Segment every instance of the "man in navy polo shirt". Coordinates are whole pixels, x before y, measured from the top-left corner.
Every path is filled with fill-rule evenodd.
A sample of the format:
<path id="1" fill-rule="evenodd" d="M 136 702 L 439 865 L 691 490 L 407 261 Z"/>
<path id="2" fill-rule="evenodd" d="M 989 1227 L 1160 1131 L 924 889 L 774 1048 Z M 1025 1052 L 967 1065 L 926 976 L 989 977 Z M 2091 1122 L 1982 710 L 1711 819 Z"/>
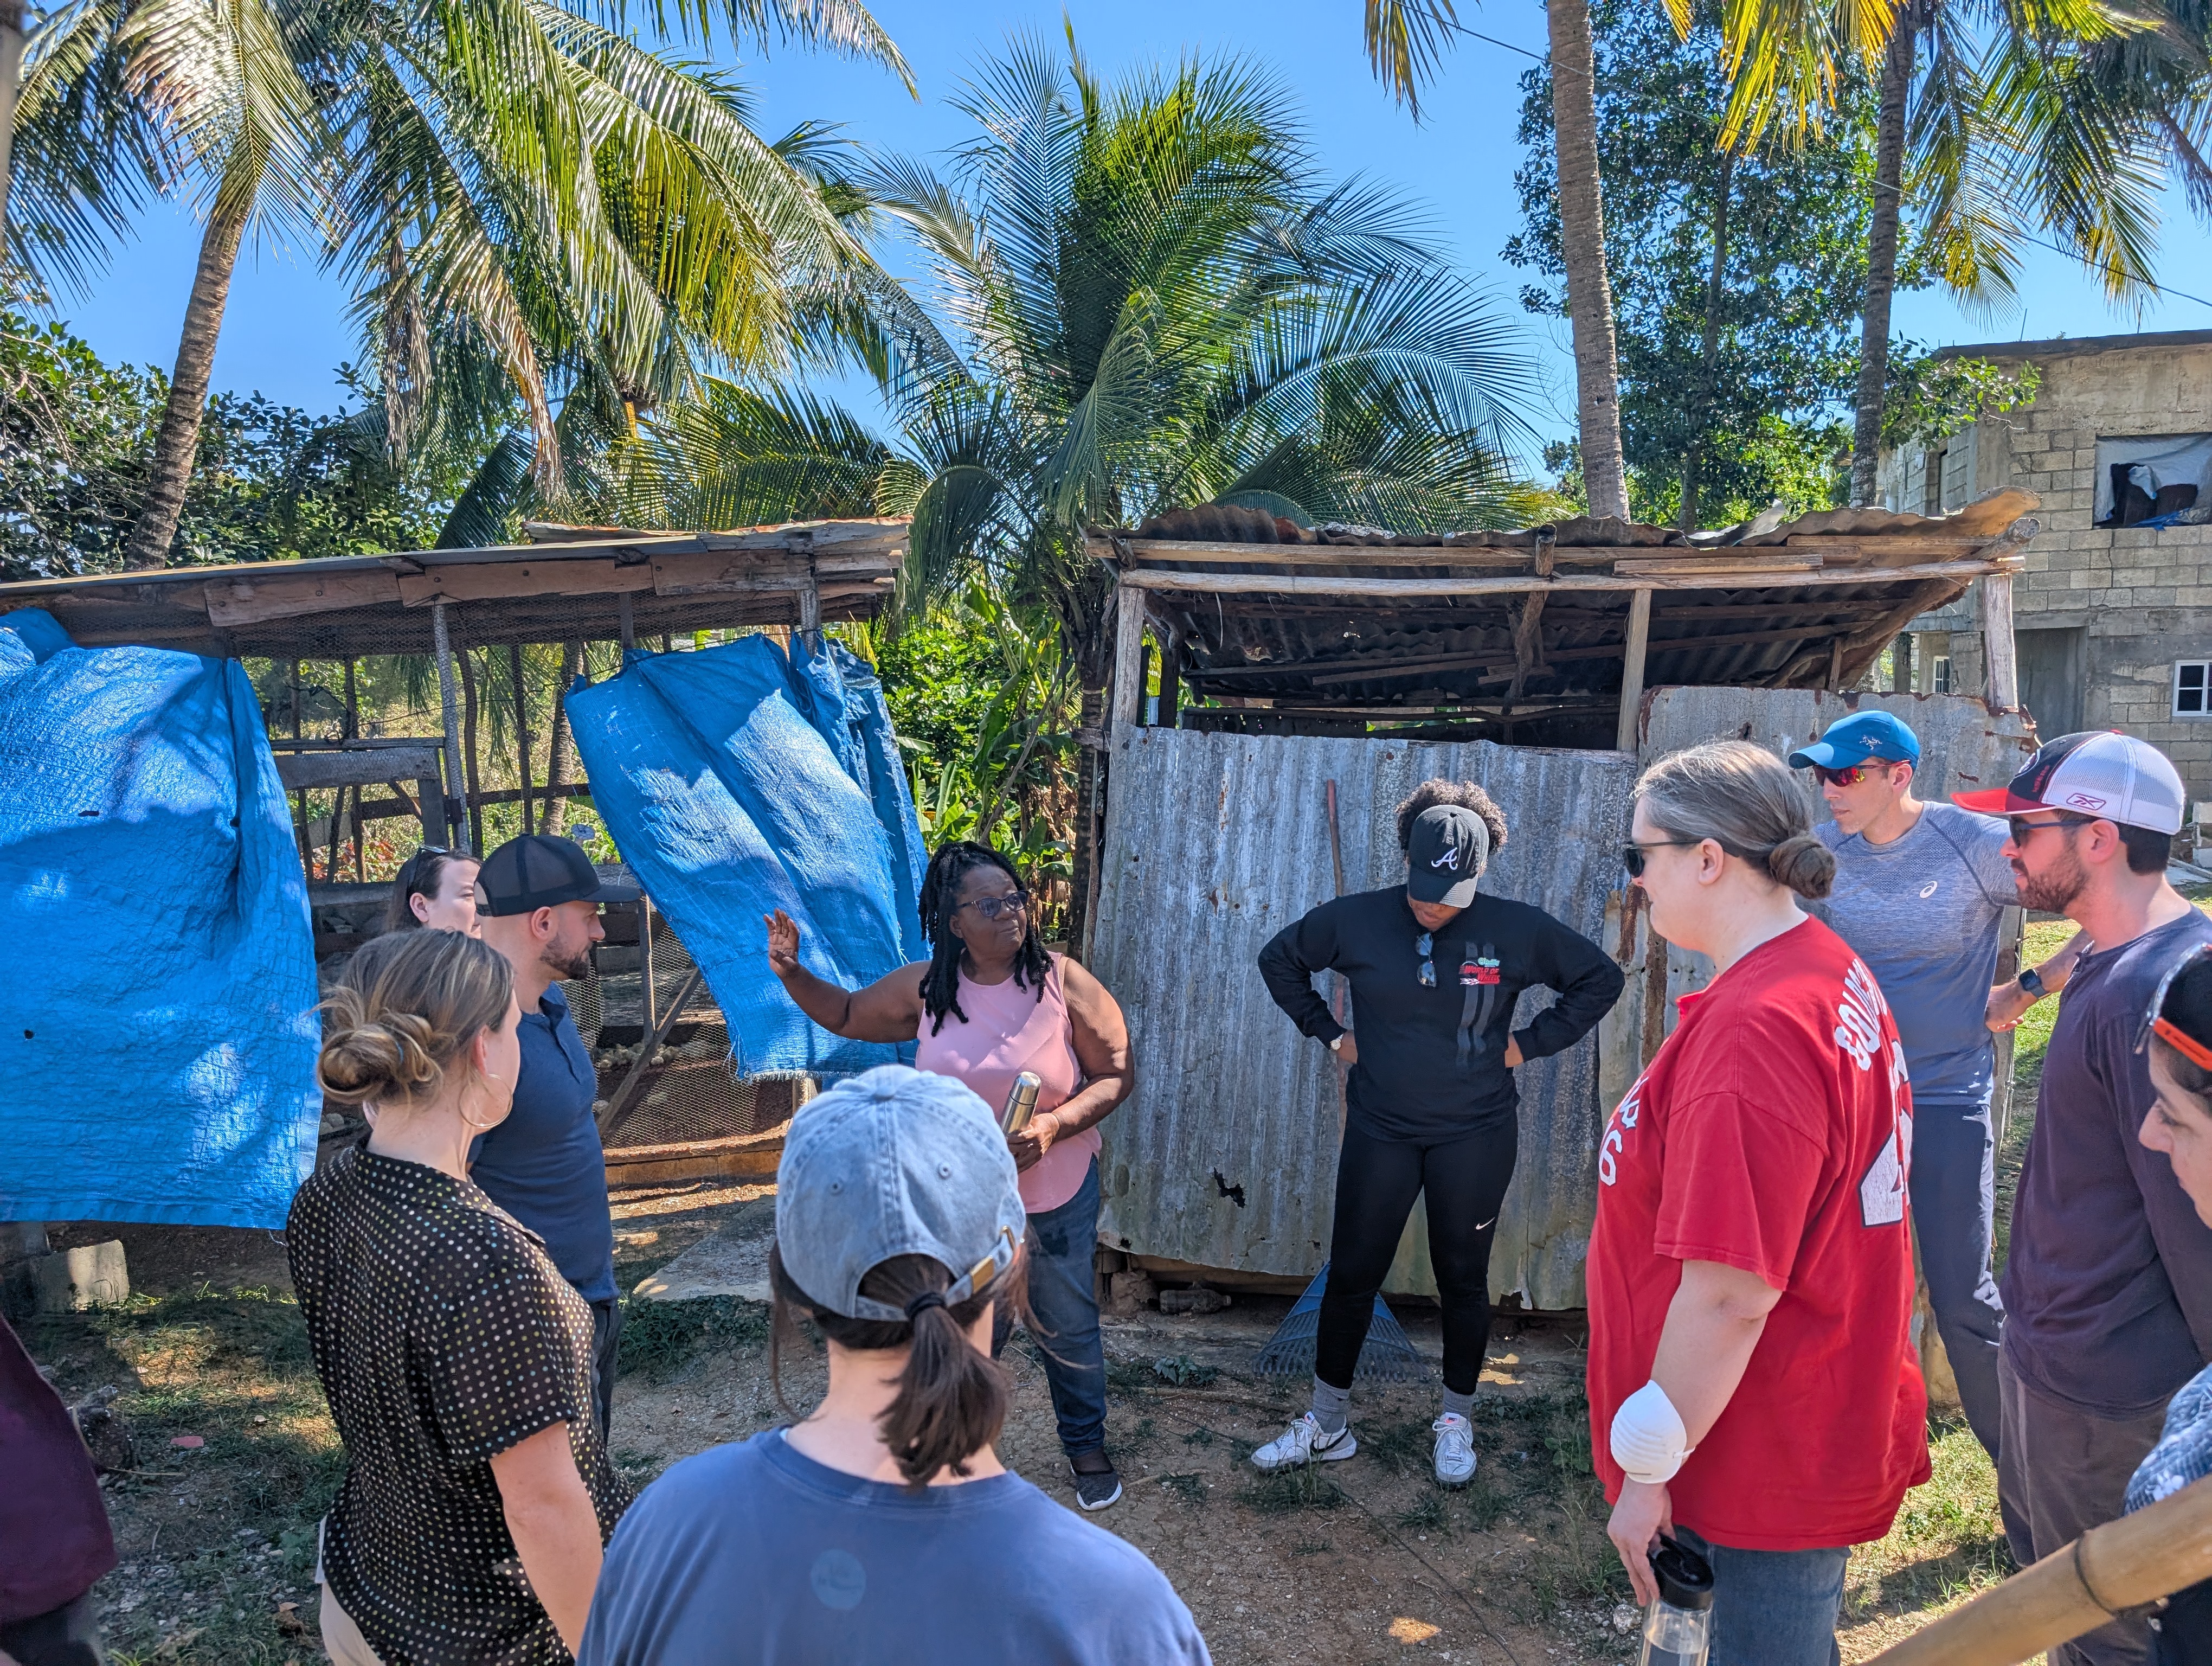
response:
<path id="1" fill-rule="evenodd" d="M 604 1437 L 610 1416 L 621 1316 L 614 1277 L 612 1231 L 603 1148 L 592 1109 L 598 1085 L 594 1067 L 555 981 L 588 976 L 592 945 L 604 938 L 599 904 L 637 900 L 637 886 L 602 882 L 582 848 L 563 837 L 525 834 L 488 855 L 476 879 L 483 939 L 509 960 L 520 1011 L 520 1066 L 510 1115 L 474 1143 L 471 1177 L 494 1201 L 540 1237 L 557 1268 L 592 1308 L 597 1415 Z"/>

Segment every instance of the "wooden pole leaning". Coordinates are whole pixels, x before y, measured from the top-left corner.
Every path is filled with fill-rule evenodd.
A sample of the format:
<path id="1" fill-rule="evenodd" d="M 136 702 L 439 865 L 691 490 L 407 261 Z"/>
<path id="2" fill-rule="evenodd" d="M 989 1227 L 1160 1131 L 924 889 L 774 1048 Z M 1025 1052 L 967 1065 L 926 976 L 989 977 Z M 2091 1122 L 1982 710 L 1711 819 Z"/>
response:
<path id="1" fill-rule="evenodd" d="M 1638 751 L 1641 703 L 1644 683 L 1653 592 L 1641 589 L 1632 593 L 1616 742 L 1617 751 L 1632 753 Z"/>
<path id="2" fill-rule="evenodd" d="M 2016 643 L 2014 627 L 2013 579 L 2009 572 L 1990 574 L 1979 580 L 1979 609 L 1984 643 L 1987 700 L 1993 708 L 2013 709 L 2020 706 Z"/>
<path id="3" fill-rule="evenodd" d="M 2014 1666 L 2134 1609 L 2212 1577 L 2212 1480 L 2208 1478 L 2135 1513 L 2092 1529 L 2081 1537 L 1875 1657 L 1868 1666 Z"/>

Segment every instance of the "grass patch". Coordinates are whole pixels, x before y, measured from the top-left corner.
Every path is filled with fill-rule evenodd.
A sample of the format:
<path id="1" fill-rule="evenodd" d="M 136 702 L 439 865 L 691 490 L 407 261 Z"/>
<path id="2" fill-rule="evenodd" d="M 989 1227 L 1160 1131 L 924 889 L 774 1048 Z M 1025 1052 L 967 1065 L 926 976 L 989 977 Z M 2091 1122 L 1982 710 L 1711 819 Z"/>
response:
<path id="1" fill-rule="evenodd" d="M 1428 1420 L 1416 1418 L 1378 1425 L 1360 1435 L 1362 1450 L 1398 1474 L 1409 1474 L 1427 1471 L 1431 1461 L 1433 1432 Z"/>
<path id="2" fill-rule="evenodd" d="M 1510 1502 L 1507 1493 L 1494 1483 L 1487 1471 L 1479 1468 L 1476 1476 L 1462 1491 L 1468 1525 L 1475 1532 L 1486 1532 L 1493 1529 L 1507 1512 Z"/>
<path id="3" fill-rule="evenodd" d="M 1854 1549 L 1847 1574 L 1844 1612 L 1855 1623 L 1882 1614 L 1945 1608 L 2005 1578 L 2012 1570 L 1998 1516 L 1996 1477 L 1986 1455 L 1962 1419 L 1930 1424 L 1931 1482 L 1907 1493 L 1890 1533 L 1879 1543 Z"/>
<path id="4" fill-rule="evenodd" d="M 1318 1462 L 1269 1472 L 1253 1472 L 1251 1480 L 1238 1492 L 1238 1502 L 1263 1516 L 1334 1510 L 1345 1501 L 1343 1493 L 1323 1474 Z M 1238 1461 L 1241 1467 L 1249 1453 L 1239 1453 Z"/>
<path id="5" fill-rule="evenodd" d="M 642 1374 L 649 1382 L 662 1382 L 675 1375 L 701 1353 L 766 1347 L 769 1330 L 769 1311 L 757 1304 L 728 1295 L 677 1302 L 634 1300 L 626 1305 L 623 1328 L 618 1345 L 618 1375 Z"/>
<path id="6" fill-rule="evenodd" d="M 1446 1535 L 1453 1525 L 1443 1495 L 1438 1490 L 1425 1490 L 1417 1495 L 1413 1504 L 1397 1514 L 1395 1520 L 1400 1528 L 1425 1534 Z"/>
<path id="7" fill-rule="evenodd" d="M 1219 1375 L 1219 1368 L 1216 1365 L 1200 1364 L 1186 1354 L 1157 1359 L 1152 1365 L 1152 1371 L 1157 1377 L 1177 1387 L 1204 1387 L 1212 1383 Z"/>
<path id="8" fill-rule="evenodd" d="M 1151 1361 L 1130 1359 L 1109 1359 L 1106 1363 L 1106 1380 L 1109 1391 L 1136 1398 L 1160 1386 L 1162 1379 L 1155 1373 Z"/>

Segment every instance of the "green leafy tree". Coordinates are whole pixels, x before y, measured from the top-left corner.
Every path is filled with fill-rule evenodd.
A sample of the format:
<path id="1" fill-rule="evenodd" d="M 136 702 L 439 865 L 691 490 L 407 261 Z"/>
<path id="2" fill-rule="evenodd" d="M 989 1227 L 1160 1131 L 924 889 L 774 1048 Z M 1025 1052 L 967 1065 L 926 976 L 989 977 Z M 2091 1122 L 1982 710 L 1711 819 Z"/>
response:
<path id="1" fill-rule="evenodd" d="M 915 366 L 902 440 L 878 501 L 915 517 L 909 599 L 939 591 L 979 562 L 1002 579 L 1012 598 L 1050 609 L 1075 664 L 1086 727 L 1103 713 L 1109 581 L 1082 543 L 1086 525 L 1134 525 L 1164 508 L 1260 494 L 1316 520 L 1359 519 L 1410 528 L 1510 520 L 1524 500 L 1506 453 L 1528 430 L 1517 412 L 1529 379 L 1506 327 L 1451 271 L 1406 208 L 1370 188 L 1330 185 L 1317 169 L 1283 93 L 1243 63 L 1192 61 L 1104 86 L 1091 72 L 1070 36 L 1066 57 L 1020 40 L 956 100 L 977 129 L 950 183 L 913 164 L 888 165 L 872 185 L 880 207 L 911 228 L 949 315 L 944 352 Z M 1083 894 L 1090 845 L 1086 818 L 1078 826 L 1076 892 Z M 1087 803 L 1093 755 L 1085 752 L 1079 794 Z"/>
<path id="2" fill-rule="evenodd" d="M 1781 501 L 1797 508 L 1826 507 L 1838 445 L 1838 413 L 1847 405 L 1857 364 L 1855 313 L 1863 286 L 1874 107 L 1865 82 L 1838 90 L 1840 110 L 1819 135 L 1796 149 L 1736 154 L 1720 146 L 1730 99 L 1720 27 L 1709 9 L 1685 39 L 1660 11 L 1637 0 L 1607 0 L 1596 9 L 1595 97 L 1616 305 L 1623 443 L 1638 514 L 1695 527 L 1729 524 Z M 1549 67 L 1526 72 L 1520 134 L 1528 159 L 1516 174 L 1525 226 L 1504 247 L 1505 258 L 1544 280 L 1522 290 L 1524 306 L 1553 316 L 1567 312 Z"/>
<path id="3" fill-rule="evenodd" d="M 884 315 L 901 304 L 847 223 L 852 201 L 832 176 L 833 142 L 811 127 L 770 144 L 751 131 L 748 95 L 726 76 L 638 46 L 616 27 L 544 0 L 88 0 L 51 13 L 34 37 L 22 104 L 16 243 L 42 270 L 78 275 L 95 267 L 148 193 L 194 191 L 208 224 L 144 506 L 129 545 L 132 565 L 161 565 L 174 538 L 231 275 L 244 238 L 259 224 L 319 251 L 352 281 L 392 453 L 453 447 L 518 406 L 527 442 L 488 459 L 505 479 L 520 456 L 542 496 L 562 491 L 564 442 L 602 445 L 622 435 L 638 410 L 692 396 L 705 368 L 777 374 L 841 342 L 888 362 Z M 702 32 L 716 15 L 741 34 L 778 27 L 805 40 L 871 57 L 905 74 L 895 48 L 854 0 L 684 0 L 654 11 L 659 24 Z"/>

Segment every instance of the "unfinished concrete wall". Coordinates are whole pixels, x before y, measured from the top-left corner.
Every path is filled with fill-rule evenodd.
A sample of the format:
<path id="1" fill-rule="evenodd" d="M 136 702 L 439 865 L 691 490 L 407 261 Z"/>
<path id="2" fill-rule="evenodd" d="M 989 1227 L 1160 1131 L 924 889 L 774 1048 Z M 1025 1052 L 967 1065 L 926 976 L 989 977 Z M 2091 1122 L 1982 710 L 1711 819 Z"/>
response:
<path id="1" fill-rule="evenodd" d="M 2016 630 L 2080 629 L 2087 633 L 2079 718 L 2085 727 L 2119 727 L 2153 741 L 2172 757 L 2196 798 L 2212 798 L 2212 716 L 2176 718 L 2172 708 L 2175 661 L 2212 658 L 2212 524 L 2148 530 L 2093 526 L 2099 439 L 2212 432 L 2212 340 L 2110 337 L 2075 344 L 2038 344 L 2027 354 L 2042 374 L 2042 387 L 2032 405 L 1978 423 L 1974 432 L 1975 489 L 2021 485 L 2040 496 L 2042 530 L 2027 550 L 2027 569 L 2014 585 Z M 1913 622 L 1914 631 L 1948 632 L 1954 689 L 1978 690 L 1983 658 L 1972 592 L 1949 608 Z M 1971 350 L 1977 356 L 2010 357 L 2002 347 Z M 1891 477 L 1902 478 L 1911 459 L 1892 462 Z"/>

